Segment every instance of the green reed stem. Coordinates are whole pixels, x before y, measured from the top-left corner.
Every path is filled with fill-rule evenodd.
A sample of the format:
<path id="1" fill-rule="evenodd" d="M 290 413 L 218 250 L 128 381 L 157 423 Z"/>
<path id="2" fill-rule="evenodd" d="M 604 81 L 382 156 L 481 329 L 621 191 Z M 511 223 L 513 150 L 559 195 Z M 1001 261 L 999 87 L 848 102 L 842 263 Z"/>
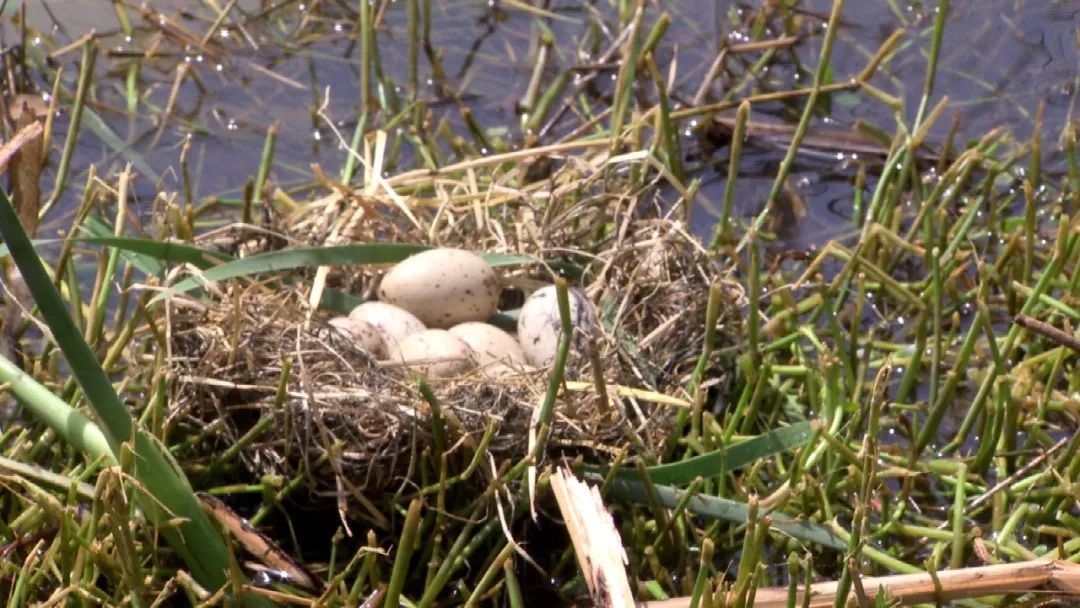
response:
<path id="1" fill-rule="evenodd" d="M 565 71 L 557 75 L 555 79 L 550 83 L 529 113 L 528 121 L 526 123 L 526 131 L 530 133 L 534 133 L 539 129 L 541 124 L 544 120 L 553 104 L 560 99 L 563 91 L 570 82 L 571 77 L 569 72 Z"/>
<path id="2" fill-rule="evenodd" d="M 272 168 L 278 125 L 275 123 L 268 127 L 260 161 L 250 197 L 245 202 L 243 213 L 243 221 L 249 224 L 253 222 L 254 218 L 253 210 L 256 203 L 261 201 L 268 205 L 269 197 L 263 195 Z"/>
<path id="3" fill-rule="evenodd" d="M 84 43 L 82 49 L 82 55 L 75 97 L 72 104 L 67 136 L 56 173 L 54 190 L 41 212 L 42 217 L 57 202 L 64 192 L 71 164 L 79 137 L 83 111 L 91 84 L 97 52 L 96 38 L 90 37 Z"/>
<path id="4" fill-rule="evenodd" d="M 702 542 L 700 553 L 699 566 L 688 608 L 699 608 L 702 604 L 702 598 L 707 592 L 708 585 L 715 546 L 711 539 L 705 538 Z"/>
<path id="5" fill-rule="evenodd" d="M 957 472 L 957 482 L 954 492 L 954 499 L 951 514 L 952 533 L 951 542 L 950 568 L 958 569 L 964 566 L 964 550 L 967 544 L 967 538 L 965 532 L 965 516 L 967 468 L 966 463 L 960 462 Z"/>
<path id="6" fill-rule="evenodd" d="M 760 314 L 761 282 L 761 264 L 760 247 L 756 229 L 752 229 L 747 233 L 746 240 L 749 246 L 749 260 L 747 292 L 749 303 L 747 315 L 747 329 L 749 344 L 749 352 L 752 364 L 755 369 L 759 367 L 761 362 L 760 335 Z"/>
<path id="7" fill-rule="evenodd" d="M 732 234 L 731 221 L 742 150 L 745 137 L 749 113 L 751 107 L 749 102 L 744 100 L 738 107 L 730 147 L 727 171 L 727 177 L 723 197 L 723 204 L 720 217 L 717 223 L 717 229 L 710 244 L 710 249 L 714 251 L 722 244 L 730 242 Z"/>
<path id="8" fill-rule="evenodd" d="M 624 43 L 621 55 L 621 65 L 615 81 L 615 90 L 610 123 L 610 136 L 612 141 L 609 152 L 612 155 L 618 154 L 622 146 L 622 132 L 629 110 L 632 97 L 632 88 L 637 75 L 637 67 L 639 59 L 638 44 L 639 29 L 643 18 L 643 11 L 640 6 L 635 12 L 631 22 L 628 26 L 631 32 Z"/>
<path id="9" fill-rule="evenodd" d="M 484 594 L 490 589 L 496 578 L 499 572 L 504 570 L 504 566 L 510 559 L 515 549 L 513 544 L 506 542 L 477 583 L 473 589 L 472 593 L 466 601 L 465 606 L 470 607 L 480 605 L 483 599 Z"/>
<path id="10" fill-rule="evenodd" d="M 666 165 L 671 174 L 681 183 L 684 181 L 685 175 L 681 158 L 678 134 L 671 118 L 671 108 L 667 90 L 667 86 L 651 54 L 645 54 L 643 62 L 656 87 L 658 99 L 658 111 L 656 121 L 656 132 L 660 144 L 660 148 L 664 150 Z M 684 220 L 689 224 L 692 214 L 692 199 L 686 199 L 684 203 Z"/>
<path id="11" fill-rule="evenodd" d="M 504 578 L 507 598 L 507 602 L 511 608 L 525 608 L 525 603 L 523 597 L 522 589 L 515 572 L 513 559 L 508 559 L 504 561 Z"/>
<path id="12" fill-rule="evenodd" d="M 385 606 L 398 606 L 402 590 L 409 571 L 410 559 L 418 541 L 417 534 L 419 527 L 422 504 L 421 499 L 414 499 L 410 503 L 403 528 L 397 544 L 397 550 L 385 598 Z"/>
<path id="13" fill-rule="evenodd" d="M 544 451 L 558 394 L 563 382 L 566 365 L 573 337 L 573 327 L 569 303 L 568 286 L 566 280 L 561 277 L 556 277 L 555 284 L 560 317 L 560 339 L 548 385 L 538 418 L 538 428 L 536 445 L 531 455 L 533 462 L 539 462 Z"/>
<path id="14" fill-rule="evenodd" d="M 85 337 L 88 343 L 99 344 L 103 339 L 102 333 L 107 310 L 107 306 L 112 285 L 115 276 L 120 252 L 117 248 L 110 248 L 107 254 L 105 266 L 99 282 L 99 290 L 92 296 L 91 321 L 87 325 Z M 117 210 L 115 224 L 114 235 L 118 237 L 122 236 L 126 218 L 128 189 L 131 176 L 131 168 L 130 163 L 119 178 L 117 193 Z"/>
<path id="15" fill-rule="evenodd" d="M 358 12 L 359 46 L 360 96 L 361 108 L 367 110 L 372 102 L 372 74 L 374 42 L 373 5 L 367 0 L 358 0 Z"/>
<path id="16" fill-rule="evenodd" d="M 753 223 L 754 230 L 760 230 L 769 214 L 779 199 L 780 194 L 791 170 L 815 109 L 820 90 L 826 79 L 832 64 L 830 60 L 832 50 L 839 28 L 841 11 L 845 0 L 834 0 L 828 23 L 824 34 L 824 38 L 811 92 L 807 97 L 800 119 L 783 160 L 782 160 L 763 210 L 756 217 Z M 748 242 L 745 236 L 738 249 L 742 248 Z"/>

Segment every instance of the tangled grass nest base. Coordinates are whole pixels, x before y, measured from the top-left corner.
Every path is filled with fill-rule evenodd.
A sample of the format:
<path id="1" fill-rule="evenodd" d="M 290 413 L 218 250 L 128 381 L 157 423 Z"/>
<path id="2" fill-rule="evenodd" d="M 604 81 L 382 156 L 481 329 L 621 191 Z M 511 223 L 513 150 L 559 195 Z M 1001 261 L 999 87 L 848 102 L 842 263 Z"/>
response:
<path id="1" fill-rule="evenodd" d="M 313 284 L 366 297 L 373 294 L 385 267 L 339 266 L 322 270 L 304 269 L 282 280 L 237 281 L 211 288 L 200 305 L 172 306 L 170 369 L 175 378 L 174 421 L 201 429 L 208 442 L 207 455 L 241 441 L 240 461 L 251 473 L 303 477 L 313 491 L 339 491 L 343 482 L 354 488 L 379 488 L 409 477 L 424 450 L 445 449 L 449 457 L 463 445 L 484 447 L 495 459 L 526 454 L 533 418 L 547 391 L 551 369 L 492 380 L 481 373 L 431 384 L 434 401 L 425 398 L 414 379 L 358 350 L 325 323 L 329 315 L 309 306 Z M 589 351 L 572 356 L 557 403 L 548 453 L 613 453 L 629 443 L 635 451 L 650 451 L 663 443 L 678 409 L 690 403 L 685 387 L 702 354 L 709 286 L 719 283 L 725 296 L 717 327 L 720 348 L 736 340 L 745 296 L 728 276 L 734 270 L 704 249 L 679 221 L 643 211 L 646 206 L 596 200 L 565 209 L 537 208 L 521 203 L 478 208 L 467 205 L 462 212 L 416 205 L 406 218 L 391 202 L 337 193 L 277 222 L 275 238 L 249 238 L 243 233 L 229 246 L 244 256 L 276 248 L 388 241 L 419 243 L 523 255 L 580 268 L 580 283 L 600 313 L 602 328 Z M 553 280 L 551 266 L 539 263 L 501 268 L 505 286 L 500 311 L 516 308 L 530 291 Z M 717 347 L 708 364 L 706 377 L 712 385 L 722 385 L 731 374 L 731 364 Z M 446 429 L 443 447 L 432 422 L 433 402 Z M 601 376 L 607 395 L 597 394 Z"/>

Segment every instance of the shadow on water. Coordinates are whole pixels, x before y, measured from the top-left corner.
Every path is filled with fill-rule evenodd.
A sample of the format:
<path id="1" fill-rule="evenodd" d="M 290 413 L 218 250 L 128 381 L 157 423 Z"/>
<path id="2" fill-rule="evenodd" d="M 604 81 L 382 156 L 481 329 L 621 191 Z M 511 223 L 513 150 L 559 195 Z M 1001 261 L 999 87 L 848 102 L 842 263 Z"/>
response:
<path id="1" fill-rule="evenodd" d="M 156 192 L 182 189 L 178 158 L 188 140 L 193 199 L 240 199 L 245 181 L 256 172 L 267 127 L 279 125 L 273 182 L 298 189 L 308 185 L 311 163 L 336 176 L 347 157 L 343 147 L 360 119 L 369 128 L 395 121 L 394 108 L 408 108 L 410 70 L 406 3 L 388 3 L 376 15 L 377 77 L 367 106 L 361 101 L 357 16 L 349 2 L 242 2 L 211 32 L 219 16 L 208 7 L 175 0 L 157 1 L 147 11 L 134 2 L 121 2 L 132 25 L 128 36 L 114 12 L 91 0 L 52 0 L 28 5 L 27 28 L 28 61 L 65 69 L 64 87 L 73 90 L 80 50 L 68 44 L 94 29 L 102 43 L 90 109 L 104 124 L 85 124 L 73 168 L 83 174 L 93 162 L 101 174 L 133 161 L 142 178 L 136 181 L 136 204 L 147 210 Z M 547 2 L 548 18 L 500 2 L 432 1 L 431 53 L 419 52 L 417 104 L 431 129 L 445 119 L 455 134 L 469 133 L 460 112 L 467 105 L 485 134 L 480 140 L 500 149 L 519 145 L 525 140 L 518 109 L 538 58 L 541 20 L 555 40 L 544 84 L 568 67 L 599 75 L 586 91 L 597 106 L 604 107 L 618 66 L 595 63 L 612 41 L 604 25 L 618 19 L 610 3 Z M 955 120 L 957 146 L 1004 124 L 1019 141 L 1031 136 L 1037 106 L 1044 102 L 1043 140 L 1054 143 L 1075 112 L 1079 57 L 1075 35 L 1080 13 L 1070 2 L 952 2 L 933 98 L 948 97 L 950 105 L 928 139 L 941 144 Z M 903 100 L 903 116 L 910 121 L 919 105 L 936 2 L 848 3 L 831 62 L 832 81 L 853 77 L 894 29 L 907 33 L 897 50 L 871 83 Z M 756 8 L 738 3 L 693 2 L 667 7 L 673 21 L 655 56 L 663 74 L 673 69 L 673 103 L 690 105 L 719 49 L 749 41 L 758 27 L 764 40 L 780 36 L 783 23 L 755 23 Z M 776 227 L 782 242 L 793 248 L 816 247 L 848 231 L 855 174 L 868 155 L 833 150 L 799 156 L 787 192 L 806 207 L 806 218 Z M 809 85 L 820 48 L 820 33 L 832 3 L 818 0 L 799 5 L 796 42 L 780 48 L 764 68 L 752 69 L 762 53 L 728 53 L 723 70 L 700 100 L 711 101 Z M 759 212 L 786 145 L 782 137 L 753 139 L 744 153 L 736 207 L 739 218 Z M 862 122 L 892 133 L 894 110 L 863 95 L 841 92 L 826 97 L 810 133 L 835 131 Z M 683 145 L 703 182 L 700 198 L 716 203 L 722 198 L 727 153 L 722 141 L 699 146 L 692 136 Z M 755 104 L 752 119 L 779 125 L 795 123 L 803 100 Z M 584 119 L 568 111 L 545 136 L 543 144 L 575 130 Z M 708 237 L 718 209 L 701 204 L 692 222 L 696 233 Z M 421 163 L 405 145 L 391 156 L 387 171 L 409 169 Z M 13 24 L 14 2 L 4 20 L 4 46 L 13 47 L 21 33 Z M 1061 171 L 1062 161 L 1057 145 L 1046 145 L 1046 171 Z M 75 187 L 60 201 L 60 211 L 70 210 L 79 200 Z M 128 105 L 126 78 L 139 90 L 138 104 Z M 50 81 L 32 82 L 37 91 L 49 91 Z M 455 160 L 455 152 L 443 147 L 444 162 Z M 56 136 L 60 141 L 67 118 L 62 115 Z M 649 10 L 645 21 L 654 21 L 659 11 Z M 681 129 L 689 136 L 696 122 Z"/>

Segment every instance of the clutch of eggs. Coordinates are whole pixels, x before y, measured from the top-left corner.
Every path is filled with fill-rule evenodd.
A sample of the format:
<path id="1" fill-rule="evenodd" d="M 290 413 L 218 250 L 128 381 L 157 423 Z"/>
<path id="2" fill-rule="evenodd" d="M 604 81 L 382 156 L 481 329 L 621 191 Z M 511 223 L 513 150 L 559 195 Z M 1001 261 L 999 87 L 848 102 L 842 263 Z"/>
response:
<path id="1" fill-rule="evenodd" d="M 383 277 L 378 290 L 379 301 L 367 301 L 353 309 L 349 316 L 330 321 L 356 340 L 357 346 L 379 358 L 388 358 L 410 370 L 435 377 L 455 377 L 479 368 L 487 375 L 493 377 L 551 365 L 559 344 L 561 325 L 555 286 L 542 287 L 528 298 L 519 313 L 517 324 L 517 338 L 486 322 L 496 313 L 501 293 L 501 283 L 496 271 L 478 255 L 461 249 L 435 248 L 411 256 L 396 265 Z M 569 292 L 570 315 L 575 337 L 590 336 L 597 323 L 595 310 L 582 290 L 573 287 Z"/>

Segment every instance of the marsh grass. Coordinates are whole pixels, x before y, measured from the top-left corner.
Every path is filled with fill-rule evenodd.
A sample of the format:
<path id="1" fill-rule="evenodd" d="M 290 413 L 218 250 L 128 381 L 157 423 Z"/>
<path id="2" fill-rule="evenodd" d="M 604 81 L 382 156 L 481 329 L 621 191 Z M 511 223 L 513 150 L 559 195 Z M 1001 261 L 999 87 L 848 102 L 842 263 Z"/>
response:
<path id="1" fill-rule="evenodd" d="M 9 205 L 0 205 L 5 246 L 0 395 L 5 410 L 0 457 L 0 585 L 10 606 L 69 601 L 79 605 L 231 605 L 241 597 L 298 605 L 524 605 L 579 602 L 588 594 L 554 506 L 548 479 L 554 464 L 565 463 L 598 488 L 618 521 L 633 591 L 641 601 L 681 597 L 694 606 L 751 606 L 759 587 L 789 586 L 789 607 L 812 580 L 837 580 L 838 604 L 866 596 L 861 577 L 1080 555 L 1072 487 L 1080 475 L 1075 328 L 1080 319 L 1080 176 L 1074 123 L 1018 142 L 1003 127 L 965 144 L 931 141 L 948 105 L 934 90 L 950 5 L 940 1 L 934 21 L 887 37 L 856 74 L 836 74 L 830 53 L 844 13 L 813 16 L 776 2 L 730 24 L 749 40 L 726 46 L 688 93 L 662 60 L 673 16 L 638 2 L 582 14 L 592 33 L 577 43 L 597 63 L 570 66 L 557 41 L 559 14 L 515 1 L 492 11 L 521 11 L 533 21 L 534 59 L 518 122 L 492 127 L 453 86 L 431 32 L 441 24 L 430 0 L 412 0 L 405 6 L 407 43 L 396 49 L 381 33 L 391 4 L 362 2 L 348 15 L 360 56 L 358 122 L 341 132 L 324 97 L 311 119 L 349 150 L 337 180 L 318 167 L 282 167 L 278 125 L 261 125 L 258 168 L 227 197 L 198 198 L 186 141 L 180 153 L 181 193 L 157 192 L 152 215 L 131 211 L 133 184 L 157 173 L 101 119 L 97 93 L 116 86 L 133 117 L 144 111 L 162 120 L 147 133 L 156 142 L 177 119 L 177 90 L 197 73 L 175 58 L 196 55 L 252 64 L 214 33 L 283 23 L 275 8 L 247 15 L 230 3 L 198 25 L 115 2 L 121 32 L 158 43 L 161 55 L 129 61 L 118 81 L 94 81 L 101 42 L 92 35 L 79 43 L 78 70 L 60 70 L 25 48 L 34 78 L 5 83 L 11 94 L 26 81 L 50 83 L 57 95 L 45 125 L 54 125 L 61 107 L 67 127 L 43 212 L 48 220 L 84 184 L 61 241 L 50 232 L 31 245 Z M 604 334 L 577 356 L 566 334 L 554 370 L 496 386 L 474 379 L 448 385 L 397 376 L 320 333 L 320 320 L 367 297 L 385 265 L 436 243 L 484 250 L 508 277 L 502 320 L 510 322 L 524 292 L 547 282 L 588 286 L 604 320 Z M 780 233 L 806 214 L 789 186 L 793 163 L 816 150 L 859 154 L 849 233 L 814 251 L 791 251 Z M 321 582 L 310 589 L 263 569 L 201 511 L 195 490 L 218 496 Z M 692 211 L 712 205 L 701 193 L 702 151 L 717 141 L 730 165 L 708 246 L 689 235 Z M 925 36 L 930 42 L 920 101 L 910 122 L 889 69 L 897 48 Z M 818 118 L 840 99 L 885 107 L 892 121 L 849 131 L 819 128 Z M 766 199 L 747 207 L 742 159 L 779 143 L 784 147 Z M 72 154 L 88 129 L 134 169 L 77 174 Z M 787 60 L 813 83 L 776 90 L 760 85 L 755 75 Z M 167 104 L 156 104 L 133 84 L 151 67 L 175 77 Z M 284 42 L 295 45 L 324 31 L 315 16 L 296 25 Z M 761 121 L 756 108 L 786 108 L 794 127 Z M 402 92 L 386 57 L 406 55 Z M 795 53 L 812 27 L 816 53 Z M 1004 605 L 1015 597 L 996 595 L 971 604 Z M 424 99 L 427 72 L 441 99 Z M 21 289 L 8 253 L 31 290 Z"/>

